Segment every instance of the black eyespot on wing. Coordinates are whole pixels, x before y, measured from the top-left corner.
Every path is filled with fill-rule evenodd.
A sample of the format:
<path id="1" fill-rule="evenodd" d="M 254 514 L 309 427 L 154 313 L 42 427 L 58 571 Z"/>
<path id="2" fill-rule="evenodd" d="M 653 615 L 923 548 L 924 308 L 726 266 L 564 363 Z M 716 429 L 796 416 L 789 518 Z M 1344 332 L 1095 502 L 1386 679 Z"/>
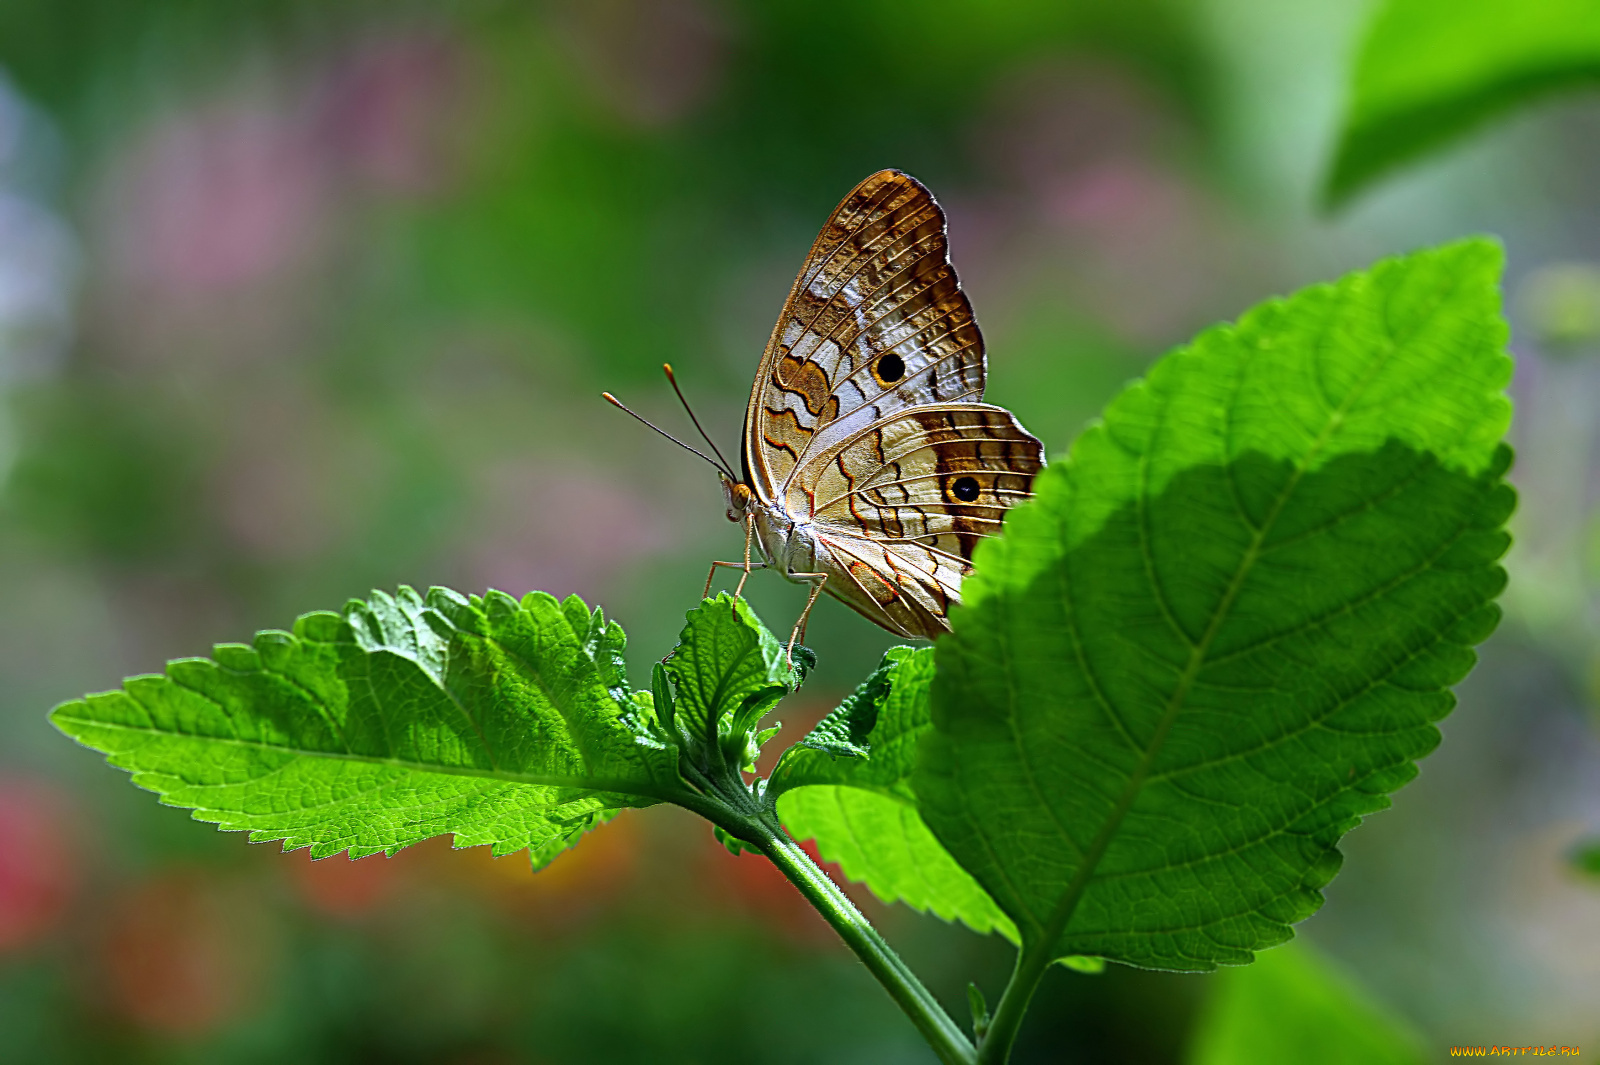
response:
<path id="1" fill-rule="evenodd" d="M 884 355 L 876 362 L 875 373 L 881 384 L 886 385 L 895 383 L 905 375 L 906 368 L 903 359 L 898 355 L 892 352 Z"/>
<path id="2" fill-rule="evenodd" d="M 978 481 L 970 476 L 963 476 L 953 481 L 950 486 L 950 492 L 957 499 L 963 502 L 971 502 L 977 499 L 980 493 L 980 486 Z"/>

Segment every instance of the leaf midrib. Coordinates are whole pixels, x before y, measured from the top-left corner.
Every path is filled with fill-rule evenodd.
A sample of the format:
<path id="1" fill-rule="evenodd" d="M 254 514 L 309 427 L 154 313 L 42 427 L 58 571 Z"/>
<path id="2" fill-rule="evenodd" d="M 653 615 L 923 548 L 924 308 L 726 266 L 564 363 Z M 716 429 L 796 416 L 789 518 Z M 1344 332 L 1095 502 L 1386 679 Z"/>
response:
<path id="1" fill-rule="evenodd" d="M 1257 557 L 1265 530 L 1270 528 L 1303 474 L 1303 467 L 1290 479 L 1261 531 L 1256 533 L 1206 630 L 1192 647 L 1189 661 L 1138 764 L 1101 829 L 1096 835 L 1059 901 L 1044 925 L 1036 949 L 1052 951 L 1122 823 L 1140 792 L 1204 662 L 1206 651 L 1228 613 Z"/>
<path id="2" fill-rule="evenodd" d="M 322 751 L 237 738 L 207 736 L 129 725 L 70 715 L 59 715 L 58 720 L 103 730 L 150 735 L 167 739 L 200 742 L 289 755 L 298 758 L 324 759 L 387 766 L 417 772 L 473 777 L 534 785 L 579 788 L 592 791 L 632 795 L 672 802 L 674 797 L 662 791 L 641 787 L 637 782 L 605 777 L 574 777 L 552 774 L 537 774 L 416 762 L 402 758 Z M 173 774 L 129 765 L 130 772 Z"/>
<path id="3" fill-rule="evenodd" d="M 1051 954 L 1147 778 L 1201 668 L 1210 645 L 1221 628 L 1256 561 L 1268 535 L 1312 463 L 1343 424 L 1346 414 L 1401 345 L 1390 331 L 1388 349 L 1371 364 L 1361 380 L 1352 387 L 1341 404 L 1331 410 L 1327 422 L 1286 481 L 1265 520 L 1258 527 L 1246 523 L 1252 532 L 1250 543 L 1200 639 L 1192 644 L 1189 659 L 1139 762 L 1062 895 L 1043 926 L 1039 940 L 1028 945 L 1030 951 Z M 1148 447 L 1141 457 L 1141 467 L 1148 464 L 1150 454 Z"/>

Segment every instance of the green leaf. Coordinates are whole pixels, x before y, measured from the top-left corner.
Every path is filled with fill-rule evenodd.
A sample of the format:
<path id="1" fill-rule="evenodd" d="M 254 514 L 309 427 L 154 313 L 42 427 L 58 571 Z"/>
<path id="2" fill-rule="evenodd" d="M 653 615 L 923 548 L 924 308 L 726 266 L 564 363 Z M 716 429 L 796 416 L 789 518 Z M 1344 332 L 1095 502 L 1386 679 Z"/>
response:
<path id="1" fill-rule="evenodd" d="M 1576 871 L 1600 883 L 1600 840 L 1588 840 L 1575 847 L 1570 856 L 1571 864 Z"/>
<path id="2" fill-rule="evenodd" d="M 917 756 L 918 744 L 930 727 L 928 694 L 935 670 L 933 648 L 896 647 L 888 649 L 880 666 L 802 742 L 785 752 L 775 769 L 767 792 L 775 794 L 801 786 L 838 784 L 863 789 L 915 804 L 910 778 Z M 841 737 L 852 737 L 847 744 L 864 753 L 856 754 L 841 750 Z M 809 742 L 819 732 L 824 735 L 814 743 Z"/>
<path id="3" fill-rule="evenodd" d="M 969 982 L 967 989 L 969 1009 L 975 1039 L 981 1042 L 987 1032 L 991 1019 L 991 1015 L 984 995 L 981 989 L 974 983 Z"/>
<path id="4" fill-rule="evenodd" d="M 883 663 L 844 704 L 817 727 L 826 737 L 815 746 L 796 745 L 784 754 L 769 783 L 768 794 L 776 795 L 781 818 L 794 837 L 815 839 L 823 858 L 839 864 L 848 878 L 864 883 L 884 902 L 900 902 L 950 921 L 959 919 L 981 934 L 996 930 L 1015 941 L 1015 928 L 978 884 L 955 861 L 923 823 L 911 785 L 919 741 L 929 729 L 928 691 L 934 669 L 933 648 L 895 647 L 887 652 Z M 867 748 L 865 756 L 829 752 L 840 736 L 853 736 L 850 746 Z M 858 731 L 869 718 L 873 724 L 864 738 Z"/>
<path id="5" fill-rule="evenodd" d="M 1441 147 L 1494 116 L 1562 88 L 1600 82 L 1600 5 L 1586 0 L 1424 0 L 1388 0 L 1378 9 L 1356 61 L 1347 114 L 1328 184 L 1327 200 L 1337 204 L 1386 171 Z"/>
<path id="6" fill-rule="evenodd" d="M 806 737 L 784 752 L 775 768 L 768 788 L 770 795 L 803 784 L 843 782 L 854 780 L 884 780 L 889 787 L 908 776 L 918 729 L 926 727 L 926 688 L 932 676 L 932 657 L 928 649 L 919 652 L 907 647 L 895 647 L 886 652 L 880 665 L 842 703 L 819 722 Z M 895 715 L 878 737 L 884 749 L 871 765 L 842 762 L 838 759 L 867 759 L 871 753 L 870 739 L 879 721 L 884 704 L 897 691 L 891 712 Z"/>
<path id="7" fill-rule="evenodd" d="M 901 902 L 919 912 L 930 912 L 948 922 L 959 920 L 981 935 L 997 931 L 1015 943 L 1019 940 L 1013 924 L 974 879 L 951 856 L 929 830 L 913 804 L 870 791 L 839 785 L 806 786 L 783 794 L 777 803 L 785 827 L 797 839 L 815 839 L 822 858 L 838 864 L 851 881 L 864 882 L 877 897 L 888 903 Z"/>
<path id="8" fill-rule="evenodd" d="M 1078 972 L 1093 975 L 1105 972 L 1106 964 L 1105 958 L 1093 957 L 1081 955 L 1069 955 L 1058 959 L 1059 963 L 1066 968 Z"/>
<path id="9" fill-rule="evenodd" d="M 658 720 L 669 734 L 676 734 L 675 708 L 665 664 L 656 661 L 652 668 L 652 707 Z"/>
<path id="10" fill-rule="evenodd" d="M 677 793 L 676 752 L 629 726 L 638 704 L 616 702 L 612 666 L 624 640 L 620 629 L 574 598 L 561 605 L 549 595 L 533 592 L 520 603 L 498 592 L 470 600 L 440 588 L 423 597 L 404 587 L 397 596 L 350 602 L 342 615 L 324 612 L 302 616 L 291 632 L 262 631 L 251 645 L 218 645 L 212 658 L 171 661 L 164 676 L 130 677 L 122 689 L 59 705 L 50 716 L 61 731 L 98 751 L 169 805 L 191 807 L 195 818 L 325 856 L 348 850 L 352 858 L 397 850 L 434 835 L 454 834 L 456 846 L 489 844 L 497 855 L 528 847 L 535 865 L 542 865 L 620 807 L 652 804 Z"/>
<path id="11" fill-rule="evenodd" d="M 845 700 L 812 729 L 810 733 L 786 753 L 784 757 L 792 763 L 803 758 L 801 751 L 813 751 L 838 756 L 864 758 L 869 754 L 868 738 L 877 722 L 880 705 L 889 692 L 891 672 L 902 657 L 890 653 L 873 673 Z"/>
<path id="12" fill-rule="evenodd" d="M 796 647 L 797 669 L 790 669 L 784 646 L 764 627 L 745 601 L 725 592 L 690 609 L 677 646 L 664 668 L 672 680 L 671 702 L 674 725 L 689 751 L 702 759 L 718 746 L 730 763 L 741 767 L 754 759 L 753 745 L 757 723 L 788 691 L 797 686 L 808 662 Z"/>
<path id="13" fill-rule="evenodd" d="M 1256 1065 L 1263 1062 L 1294 1062 L 1298 1065 L 1418 1065 L 1427 1059 L 1420 1039 L 1403 1021 L 1393 1016 L 1361 988 L 1300 941 L 1262 954 L 1252 966 L 1226 969 L 1210 979 L 1209 995 L 1193 1034 L 1187 1060 L 1189 1065 Z"/>
<path id="14" fill-rule="evenodd" d="M 744 853 L 761 854 L 760 849 L 734 836 L 719 826 L 713 825 L 713 837 L 732 855 L 737 857 Z"/>
<path id="15" fill-rule="evenodd" d="M 602 609 L 597 606 L 592 612 L 575 593 L 562 602 L 562 610 L 574 632 L 580 639 L 585 653 L 594 661 L 602 681 L 617 703 L 627 703 L 631 693 L 626 677 L 627 669 L 624 654 L 627 639 L 617 622 L 606 620 Z"/>
<path id="16" fill-rule="evenodd" d="M 1176 971 L 1245 963 L 1315 911 L 1341 860 L 1336 841 L 1416 773 L 1415 761 L 1438 745 L 1437 722 L 1495 623 L 1513 492 L 1506 484 L 1509 362 L 1497 291 L 1501 254 L 1491 242 L 1469 241 L 1404 257 L 1264 305 L 1165 358 L 1036 482 L 1037 499 L 1009 514 L 1003 535 L 982 544 L 951 634 L 937 642 L 932 724 L 912 783 L 927 825 L 1018 926 L 1025 950 L 1040 958 L 1081 954 Z"/>
<path id="17" fill-rule="evenodd" d="M 602 682 L 613 699 L 623 708 L 622 721 L 641 741 L 661 749 L 670 742 L 671 733 L 663 729 L 657 720 L 651 692 L 633 692 L 627 682 L 627 669 L 625 657 L 626 635 L 616 621 L 607 621 L 601 608 L 597 607 L 591 611 L 575 593 L 562 602 L 562 610 L 587 655 L 593 660 Z"/>

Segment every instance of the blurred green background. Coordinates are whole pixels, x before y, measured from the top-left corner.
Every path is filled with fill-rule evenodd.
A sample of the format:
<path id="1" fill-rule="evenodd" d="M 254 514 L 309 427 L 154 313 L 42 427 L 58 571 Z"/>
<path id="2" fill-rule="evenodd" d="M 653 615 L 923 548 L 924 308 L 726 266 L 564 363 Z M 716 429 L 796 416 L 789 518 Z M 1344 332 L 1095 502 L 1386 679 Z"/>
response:
<path id="1" fill-rule="evenodd" d="M 869 171 L 895 165 L 925 180 L 949 209 L 953 254 L 990 343 L 990 400 L 1011 406 L 1057 457 L 1115 389 L 1168 347 L 1266 297 L 1426 243 L 1484 230 L 1506 240 L 1515 349 L 1519 509 L 1507 616 L 1415 784 L 1351 838 L 1325 909 L 1300 929 L 1439 1058 L 1455 1043 L 1600 1043 L 1600 887 L 1582 882 L 1563 856 L 1600 826 L 1600 595 L 1600 95 L 1545 102 L 1380 185 L 1331 218 L 1316 210 L 1364 12 L 1343 0 L 1060 1 L 632 0 L 442 4 L 264 0 L 0 0 L 0 1062 L 931 1063 L 910 1024 L 776 874 L 671 810 L 628 811 L 545 871 L 432 842 L 392 859 L 310 861 L 187 821 L 52 732 L 43 715 L 56 702 L 397 583 L 582 594 L 625 624 L 639 665 L 665 653 L 711 559 L 738 555 L 712 472 L 603 404 L 607 388 L 673 429 L 685 425 L 658 371 L 669 360 L 725 450 L 733 445 L 757 357 L 805 250 L 836 200 Z M 1024 1031 L 1016 1061 L 1178 1062 L 1219 978 L 1112 970 L 1050 974 Z M 863 903 L 954 1012 L 970 976 L 996 994 L 1010 965 L 1006 944 L 869 900 Z M 810 626 L 820 670 L 780 714 L 794 737 L 872 667 L 889 637 L 827 600 Z M 799 609 L 800 591 L 758 573 L 750 597 L 777 629 Z"/>

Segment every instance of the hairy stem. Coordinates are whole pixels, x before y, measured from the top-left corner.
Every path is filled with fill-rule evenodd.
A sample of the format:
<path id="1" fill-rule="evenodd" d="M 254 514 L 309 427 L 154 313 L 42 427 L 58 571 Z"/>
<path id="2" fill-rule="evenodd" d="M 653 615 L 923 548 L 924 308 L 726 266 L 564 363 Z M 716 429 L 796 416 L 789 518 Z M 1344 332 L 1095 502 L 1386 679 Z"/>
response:
<path id="1" fill-rule="evenodd" d="M 754 822 L 759 826 L 762 851 L 825 918 L 910 1019 L 945 1065 L 975 1065 L 976 1051 L 964 1033 L 852 902 L 794 841 L 780 829 L 763 819 Z"/>

